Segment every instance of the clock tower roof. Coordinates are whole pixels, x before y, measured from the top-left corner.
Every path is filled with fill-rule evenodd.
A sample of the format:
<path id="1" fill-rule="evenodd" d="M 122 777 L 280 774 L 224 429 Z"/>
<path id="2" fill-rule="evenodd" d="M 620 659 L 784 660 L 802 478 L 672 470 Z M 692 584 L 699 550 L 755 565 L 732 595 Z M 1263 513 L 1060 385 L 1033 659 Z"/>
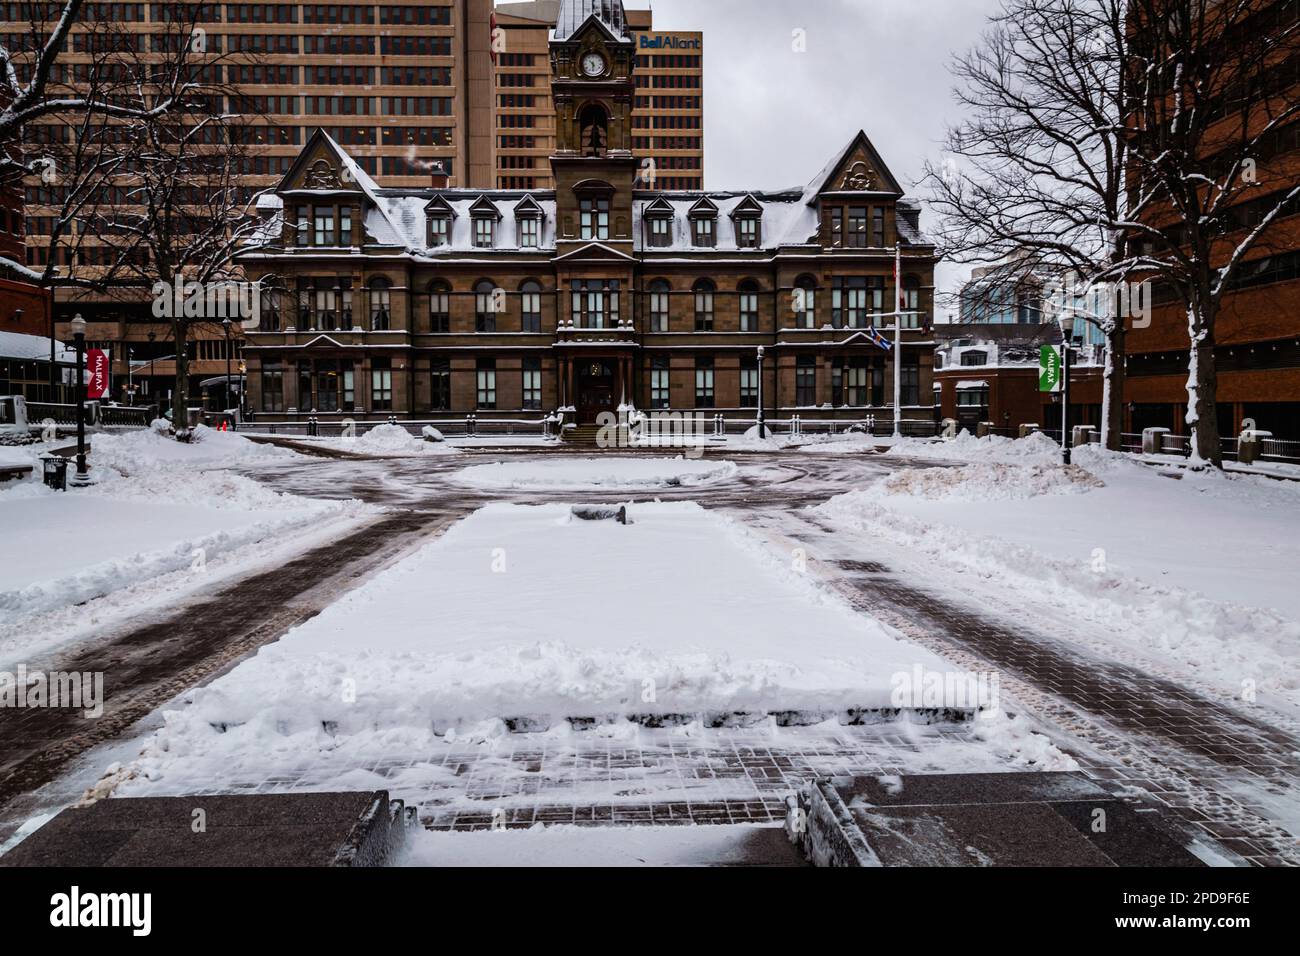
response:
<path id="1" fill-rule="evenodd" d="M 611 34 L 614 39 L 629 42 L 632 38 L 627 26 L 626 15 L 621 0 L 561 0 L 555 27 L 551 39 L 555 41 L 562 41 L 568 39 L 578 32 L 587 22 L 593 18 Z"/>

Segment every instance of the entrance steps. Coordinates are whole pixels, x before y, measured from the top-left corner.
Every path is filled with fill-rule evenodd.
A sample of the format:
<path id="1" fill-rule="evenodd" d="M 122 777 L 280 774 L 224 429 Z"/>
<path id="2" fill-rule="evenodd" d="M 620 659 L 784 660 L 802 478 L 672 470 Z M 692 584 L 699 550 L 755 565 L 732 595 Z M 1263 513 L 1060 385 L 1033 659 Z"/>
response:
<path id="1" fill-rule="evenodd" d="M 582 424 L 564 428 L 562 432 L 562 439 L 565 444 L 592 447 L 598 447 L 598 438 L 601 433 L 602 426 L 594 424 Z M 626 448 L 628 444 L 626 426 L 616 426 L 619 432 L 616 441 L 611 444 L 613 448 Z M 605 431 L 606 436 L 609 437 L 609 432 Z"/>

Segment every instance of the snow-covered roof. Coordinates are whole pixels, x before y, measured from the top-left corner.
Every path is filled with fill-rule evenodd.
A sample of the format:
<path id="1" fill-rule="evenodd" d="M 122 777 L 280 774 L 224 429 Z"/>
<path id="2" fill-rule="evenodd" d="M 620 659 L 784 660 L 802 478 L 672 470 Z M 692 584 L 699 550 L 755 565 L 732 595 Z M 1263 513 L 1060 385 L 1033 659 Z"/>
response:
<path id="1" fill-rule="evenodd" d="M 43 360 L 48 362 L 51 354 L 51 341 L 48 337 L 14 332 L 0 331 L 0 358 L 24 360 Z M 67 346 L 55 343 L 56 362 L 75 364 L 75 350 Z"/>
<path id="2" fill-rule="evenodd" d="M 410 248 L 421 254 L 438 255 L 470 252 L 555 250 L 555 201 L 552 194 L 525 190 L 416 190 L 387 189 L 378 191 L 376 198 L 377 208 L 366 216 L 366 227 L 379 243 Z M 452 210 L 449 233 L 450 243 L 430 249 L 427 244 L 427 207 L 436 195 Z M 494 241 L 491 249 L 475 246 L 472 207 L 485 199 L 493 204 L 499 216 L 494 229 Z M 519 247 L 516 208 L 522 203 L 522 212 L 531 212 L 534 203 L 541 211 L 538 247 Z"/>
<path id="3" fill-rule="evenodd" d="M 556 193 L 546 190 L 488 190 L 461 188 L 381 188 L 324 129 L 317 129 L 301 154 L 305 157 L 319 140 L 337 157 L 346 191 L 364 194 L 363 226 L 375 244 L 406 250 L 410 255 L 444 255 L 471 252 L 554 250 L 556 246 Z M 805 187 L 774 191 L 635 191 L 632 201 L 634 251 L 652 253 L 773 251 L 784 246 L 802 246 L 816 243 L 819 226 L 817 202 L 835 174 L 856 151 L 884 171 L 864 133 L 859 131 Z M 896 197 L 897 223 L 901 241 L 910 245 L 932 245 L 919 228 L 920 207 L 894 193 L 892 177 L 883 171 L 885 190 L 840 189 L 835 196 Z M 284 215 L 277 198 L 257 201 L 265 223 L 248 245 L 275 245 L 279 240 Z M 450 243 L 430 249 L 427 244 L 427 223 L 432 206 L 451 210 Z M 671 217 L 671 237 L 668 245 L 647 247 L 643 219 L 656 213 Z M 759 245 L 738 247 L 733 222 L 741 212 L 760 216 Z M 486 210 L 499 218 L 491 248 L 474 246 L 473 214 Z M 524 210 L 539 214 L 541 228 L 537 247 L 520 248 L 517 221 Z M 710 246 L 695 246 L 691 218 L 716 213 L 717 223 Z M 337 195 L 340 184 L 330 180 L 324 184 L 335 187 L 324 192 Z M 293 178 L 293 169 L 282 182 L 281 189 Z M 293 195 L 315 190 L 294 187 Z"/>
<path id="4" fill-rule="evenodd" d="M 716 250 L 731 251 L 739 250 L 730 218 L 738 206 L 750 199 L 761 208 L 760 249 L 772 250 L 782 245 L 806 244 L 815 236 L 818 226 L 815 208 L 802 204 L 799 193 L 789 192 L 774 194 L 752 193 L 683 192 L 679 193 L 660 193 L 635 199 L 633 203 L 634 247 L 639 251 L 643 250 L 645 237 L 642 222 L 646 208 L 653 205 L 658 209 L 668 206 L 672 213 L 671 240 L 669 246 L 644 249 L 651 252 L 696 251 Z M 695 246 L 690 214 L 704 196 L 717 208 L 718 225 L 715 230 L 715 244 L 707 247 Z"/>

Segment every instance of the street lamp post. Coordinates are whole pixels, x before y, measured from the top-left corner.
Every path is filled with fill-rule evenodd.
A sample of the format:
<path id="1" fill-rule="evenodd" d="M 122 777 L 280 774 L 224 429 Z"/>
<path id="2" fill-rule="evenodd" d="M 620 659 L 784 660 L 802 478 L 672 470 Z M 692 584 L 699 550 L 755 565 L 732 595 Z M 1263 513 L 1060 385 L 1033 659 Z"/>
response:
<path id="1" fill-rule="evenodd" d="M 227 317 L 222 319 L 222 323 L 225 336 L 225 357 L 226 371 L 223 390 L 225 396 L 222 409 L 223 413 L 230 408 L 231 390 L 230 386 L 231 378 L 231 320 Z"/>
<path id="2" fill-rule="evenodd" d="M 763 386 L 764 347 L 760 344 L 757 348 L 757 416 L 758 436 L 761 440 L 766 438 Z"/>
<path id="3" fill-rule="evenodd" d="M 89 482 L 85 445 L 85 379 L 84 375 L 85 361 L 85 340 L 86 322 L 79 312 L 74 317 L 70 324 L 73 335 L 76 355 L 75 384 L 77 411 L 77 465 L 74 483 L 85 484 Z"/>

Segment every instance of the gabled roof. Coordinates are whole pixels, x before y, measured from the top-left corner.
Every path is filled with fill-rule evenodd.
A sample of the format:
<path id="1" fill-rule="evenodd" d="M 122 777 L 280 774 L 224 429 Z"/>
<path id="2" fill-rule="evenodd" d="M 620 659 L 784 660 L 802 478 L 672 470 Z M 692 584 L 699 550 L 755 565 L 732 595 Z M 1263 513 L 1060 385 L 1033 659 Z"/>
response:
<path id="1" fill-rule="evenodd" d="M 340 348 L 345 347 L 344 344 L 339 342 L 331 336 L 324 334 L 320 334 L 315 337 L 306 343 L 303 347 L 309 347 L 319 344 L 323 344 Z"/>
<path id="2" fill-rule="evenodd" d="M 324 129 L 318 127 L 312 133 L 275 189 L 275 193 L 290 191 L 289 183 L 304 178 L 304 185 L 297 188 L 314 191 L 360 191 L 373 197 L 374 190 L 379 189 L 378 185 L 339 145 Z M 332 154 L 338 165 L 337 182 L 332 185 L 311 186 L 306 183 L 306 177 L 300 177 L 310 157 L 315 155 L 317 146 Z"/>
<path id="3" fill-rule="evenodd" d="M 823 193 L 845 191 L 865 191 L 890 193 L 901 196 L 903 191 L 897 180 L 889 170 L 864 131 L 859 130 L 855 135 L 808 184 L 804 192 L 804 201 L 810 203 Z"/>
<path id="4" fill-rule="evenodd" d="M 471 215 L 476 217 L 483 216 L 490 216 L 499 220 L 502 214 L 496 204 L 485 194 L 480 196 L 471 205 L 469 210 Z"/>
<path id="5" fill-rule="evenodd" d="M 593 241 L 562 255 L 555 257 L 554 261 L 577 260 L 595 261 L 610 260 L 631 261 L 635 258 L 600 242 Z"/>
<path id="6" fill-rule="evenodd" d="M 544 211 L 542 208 L 531 195 L 525 195 L 514 205 L 514 214 L 516 219 L 532 217 L 540 217 L 544 215 Z"/>
<path id="7" fill-rule="evenodd" d="M 716 218 L 718 211 L 718 206 L 706 196 L 702 196 L 688 209 L 688 216 L 694 218 Z"/>
<path id="8" fill-rule="evenodd" d="M 746 216 L 761 216 L 763 211 L 763 205 L 751 194 L 746 194 L 733 208 L 730 213 L 731 217 Z"/>
<path id="9" fill-rule="evenodd" d="M 314 192 L 327 194 L 342 192 L 350 193 L 361 192 L 368 201 L 363 212 L 363 228 L 369 232 L 379 245 L 403 245 L 401 230 L 377 200 L 378 185 L 352 157 L 348 155 L 332 137 L 320 127 L 313 132 L 285 175 L 275 189 L 276 193 Z M 335 159 L 339 171 L 336 184 L 319 189 L 306 185 L 292 189 L 289 184 L 296 181 L 311 157 L 319 157 L 312 162 L 318 162 L 321 150 Z"/>
<path id="10" fill-rule="evenodd" d="M 674 213 L 674 207 L 664 197 L 660 196 L 645 206 L 642 211 L 642 215 L 647 217 L 666 216 L 672 216 Z"/>
<path id="11" fill-rule="evenodd" d="M 456 214 L 454 209 L 441 194 L 433 196 L 425 206 L 426 213 L 431 216 L 447 216 L 451 218 L 455 218 Z"/>
<path id="12" fill-rule="evenodd" d="M 623 42 L 630 41 L 631 37 L 627 28 L 625 12 L 621 0 L 562 0 L 552 35 L 553 40 L 564 40 L 581 32 L 592 20 L 615 41 Z"/>

